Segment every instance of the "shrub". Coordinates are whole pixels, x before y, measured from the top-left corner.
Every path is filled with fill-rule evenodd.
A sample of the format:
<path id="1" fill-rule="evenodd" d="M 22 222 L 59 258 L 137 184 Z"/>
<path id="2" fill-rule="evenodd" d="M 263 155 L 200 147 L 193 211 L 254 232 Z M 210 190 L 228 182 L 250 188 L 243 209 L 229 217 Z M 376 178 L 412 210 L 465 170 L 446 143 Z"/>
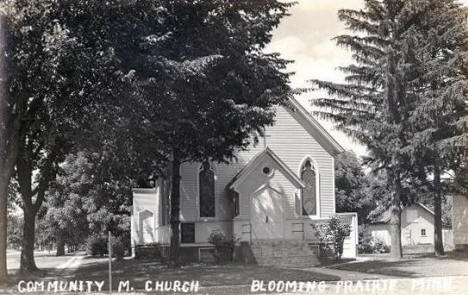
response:
<path id="1" fill-rule="evenodd" d="M 386 253 L 390 252 L 390 247 L 384 243 L 384 242 L 379 239 L 372 237 L 371 233 L 366 225 L 359 227 L 359 237 L 358 252 L 362 254 L 367 253 L 365 254 L 380 253 Z"/>
<path id="2" fill-rule="evenodd" d="M 123 258 L 125 255 L 125 250 L 126 248 L 121 238 L 115 237 L 113 237 L 111 241 L 112 245 L 112 257 L 114 257 L 119 261 L 123 260 Z"/>
<path id="3" fill-rule="evenodd" d="M 87 245 L 87 251 L 88 255 L 97 256 L 95 255 L 103 256 L 103 255 L 108 253 L 107 248 L 107 238 L 103 236 L 95 234 L 89 237 L 88 238 L 86 243 Z"/>
<path id="4" fill-rule="evenodd" d="M 215 246 L 215 251 L 214 255 L 217 263 L 226 263 L 232 261 L 234 249 L 234 247 L 237 241 L 235 237 L 228 238 L 222 232 L 218 231 L 213 231 L 210 235 L 208 241 Z"/>
<path id="5" fill-rule="evenodd" d="M 373 250 L 373 238 L 369 230 L 367 225 L 363 225 L 359 227 L 359 234 L 358 253 L 364 254 L 367 253 L 374 253 Z"/>
<path id="6" fill-rule="evenodd" d="M 345 238 L 351 233 L 350 224 L 344 223 L 337 217 L 333 217 L 326 223 L 317 224 L 313 225 L 316 237 L 320 240 L 320 248 L 321 252 L 328 256 L 329 255 L 334 256 L 335 260 L 340 260 L 343 252 L 343 246 Z"/>
<path id="7" fill-rule="evenodd" d="M 390 246 L 385 244 L 384 242 L 378 239 L 374 239 L 373 246 L 373 253 L 389 253 L 390 251 Z"/>

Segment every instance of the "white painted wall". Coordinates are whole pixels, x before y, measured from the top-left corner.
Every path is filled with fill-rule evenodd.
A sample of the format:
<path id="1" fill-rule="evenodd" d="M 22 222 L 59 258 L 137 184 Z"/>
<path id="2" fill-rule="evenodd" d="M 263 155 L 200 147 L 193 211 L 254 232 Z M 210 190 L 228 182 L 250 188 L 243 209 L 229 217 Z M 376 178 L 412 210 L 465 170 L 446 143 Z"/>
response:
<path id="1" fill-rule="evenodd" d="M 369 230 L 371 233 L 372 238 L 376 241 L 380 241 L 384 243 L 386 245 L 390 245 L 391 243 L 389 228 L 387 224 L 372 224 L 370 225 L 369 226 Z"/>
<path id="2" fill-rule="evenodd" d="M 133 201 L 131 221 L 131 241 L 133 247 L 137 245 L 155 243 L 159 241 L 159 233 L 157 232 L 158 226 L 158 220 L 160 213 L 159 207 L 160 195 L 159 187 L 154 189 L 136 189 L 133 193 Z M 151 220 L 144 220 L 144 223 L 149 227 L 141 228 L 141 220 L 146 212 L 152 212 Z M 150 232 L 147 231 L 151 228 Z"/>
<path id="3" fill-rule="evenodd" d="M 216 216 L 214 220 L 223 221 L 232 220 L 232 206 L 231 197 L 226 189 L 227 185 L 240 170 L 256 155 L 264 150 L 268 145 L 292 171 L 299 175 L 300 165 L 306 156 L 310 156 L 317 165 L 319 181 L 320 218 L 326 218 L 334 215 L 335 211 L 334 178 L 334 159 L 314 138 L 304 127 L 306 123 L 301 116 L 282 107 L 277 107 L 276 125 L 266 128 L 266 139 L 260 139 L 260 143 L 246 151 L 238 152 L 238 161 L 229 165 L 223 164 L 216 165 L 215 170 L 216 177 L 215 181 L 216 209 Z M 198 178 L 199 164 L 185 163 L 181 169 L 181 221 L 199 221 Z M 289 193 L 291 185 L 286 178 L 279 186 L 288 191 L 288 198 L 292 198 Z"/>
<path id="4" fill-rule="evenodd" d="M 267 146 L 295 173 L 299 176 L 300 167 L 306 157 L 310 157 L 314 163 L 318 179 L 319 214 L 316 220 L 325 220 L 335 214 L 334 166 L 334 159 L 317 141 L 312 133 L 306 130 L 307 122 L 301 115 L 283 107 L 277 107 L 276 124 L 266 129 L 266 139 L 260 139 L 259 145 L 238 153 L 238 160 L 228 165 L 214 163 L 216 215 L 214 218 L 199 218 L 198 177 L 200 164 L 194 163 L 184 163 L 181 168 L 181 211 L 180 216 L 181 222 L 195 222 L 195 229 L 196 243 L 206 243 L 210 233 L 216 229 L 223 231 L 229 236 L 236 233 L 246 240 L 250 236 L 250 232 L 247 228 L 250 218 L 250 202 L 241 199 L 241 214 L 235 220 L 233 225 L 233 210 L 231 193 L 226 190 L 226 186 L 241 169 L 256 155 L 264 150 Z M 247 186 L 267 184 L 284 195 L 285 237 L 289 238 L 298 237 L 298 233 L 292 231 L 301 223 L 309 230 L 311 218 L 298 215 L 295 208 L 300 208 L 299 189 L 293 186 L 285 175 L 279 171 L 274 161 L 265 163 L 275 170 L 272 178 L 266 179 L 259 168 L 256 175 L 251 175 Z M 147 209 L 154 212 L 154 239 L 142 243 L 169 243 L 169 225 L 161 225 L 161 195 L 166 193 L 162 188 L 162 182 L 158 181 L 156 189 L 152 191 L 145 191 L 135 190 L 132 220 L 132 245 L 139 244 L 138 212 Z"/>
<path id="5" fill-rule="evenodd" d="M 412 206 L 404 208 L 402 214 L 402 222 L 401 226 L 402 230 L 401 237 L 402 235 L 402 246 L 408 246 L 422 244 L 434 244 L 434 216 L 418 205 L 412 205 Z M 369 227 L 372 237 L 381 241 L 387 245 L 391 244 L 390 232 L 388 224 L 371 224 Z M 421 236 L 421 230 L 425 228 L 426 236 Z"/>
<path id="6" fill-rule="evenodd" d="M 453 221 L 454 241 L 456 246 L 468 245 L 468 196 L 460 195 L 455 195 L 453 198 Z"/>

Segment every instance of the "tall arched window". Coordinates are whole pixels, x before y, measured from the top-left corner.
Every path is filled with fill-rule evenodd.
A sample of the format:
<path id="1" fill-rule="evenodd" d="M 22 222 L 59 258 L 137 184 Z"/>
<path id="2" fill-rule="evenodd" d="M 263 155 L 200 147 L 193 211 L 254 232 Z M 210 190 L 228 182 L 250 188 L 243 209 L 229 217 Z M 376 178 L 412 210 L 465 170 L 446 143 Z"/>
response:
<path id="1" fill-rule="evenodd" d="M 200 212 L 200 217 L 215 217 L 215 176 L 213 171 L 210 166 L 209 162 L 204 162 L 200 168 L 199 177 L 199 190 Z"/>
<path id="2" fill-rule="evenodd" d="M 316 188 L 316 173 L 314 169 L 310 160 L 306 160 L 301 170 L 301 179 L 305 185 L 301 192 L 302 200 L 302 215 L 317 215 Z"/>

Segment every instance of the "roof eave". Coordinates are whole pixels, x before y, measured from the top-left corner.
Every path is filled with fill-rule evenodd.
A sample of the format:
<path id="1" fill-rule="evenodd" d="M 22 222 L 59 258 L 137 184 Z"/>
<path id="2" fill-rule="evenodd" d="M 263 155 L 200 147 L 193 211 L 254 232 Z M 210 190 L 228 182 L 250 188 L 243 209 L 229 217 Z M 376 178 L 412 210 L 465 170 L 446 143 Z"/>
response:
<path id="1" fill-rule="evenodd" d="M 310 126 L 317 131 L 323 137 L 323 141 L 324 147 L 331 155 L 335 157 L 339 154 L 345 151 L 345 150 L 331 135 L 304 107 L 294 98 L 290 98 L 290 109 L 292 105 L 292 107 L 297 110 L 300 115 L 308 122 Z"/>

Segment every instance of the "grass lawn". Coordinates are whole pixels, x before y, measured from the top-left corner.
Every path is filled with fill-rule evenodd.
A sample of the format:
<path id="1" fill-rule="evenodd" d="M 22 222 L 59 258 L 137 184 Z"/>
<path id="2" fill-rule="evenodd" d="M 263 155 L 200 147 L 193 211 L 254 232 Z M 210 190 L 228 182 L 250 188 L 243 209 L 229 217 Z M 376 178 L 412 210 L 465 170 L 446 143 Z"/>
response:
<path id="1" fill-rule="evenodd" d="M 250 284 L 254 280 L 276 281 L 280 280 L 311 281 L 330 281 L 339 279 L 339 277 L 310 271 L 269 267 L 264 267 L 253 265 L 241 265 L 233 264 L 221 265 L 193 264 L 174 269 L 168 267 L 157 262 L 148 262 L 144 260 L 139 260 L 133 259 L 114 263 L 113 268 L 113 280 L 118 281 L 131 280 L 136 289 L 144 289 L 144 284 L 147 280 L 170 281 L 178 280 L 185 281 L 195 280 L 199 281 L 201 287 L 244 285 Z M 91 265 L 76 272 L 71 275 L 70 279 L 82 280 L 107 280 L 107 265 L 103 264 Z"/>
<path id="2" fill-rule="evenodd" d="M 387 256 L 378 257 L 373 255 L 372 260 L 351 263 L 329 267 L 336 269 L 363 273 L 384 275 L 409 278 L 410 277 L 452 276 L 468 276 L 468 257 L 466 254 L 462 254 L 455 252 L 450 252 L 444 257 L 436 257 L 433 255 L 412 255 L 406 256 L 400 261 L 393 261 Z"/>
<path id="3" fill-rule="evenodd" d="M 155 261 L 130 259 L 119 262 L 113 261 L 113 290 L 117 289 L 119 281 L 130 281 L 134 290 L 145 290 L 145 281 L 193 281 L 198 281 L 202 292 L 203 288 L 208 288 L 207 292 L 211 294 L 247 294 L 252 280 L 275 281 L 335 281 L 341 278 L 337 276 L 312 271 L 269 267 L 263 267 L 255 265 L 228 264 L 224 265 L 200 264 L 190 264 L 177 269 L 169 268 L 165 265 Z M 89 281 L 105 281 L 104 290 L 108 290 L 108 270 L 107 259 L 86 257 L 79 268 L 60 271 L 50 269 L 38 274 L 27 277 L 14 276 L 9 290 L 16 290 L 16 283 L 20 280 L 38 280 L 47 282 L 55 280 L 70 281 L 78 280 Z"/>

